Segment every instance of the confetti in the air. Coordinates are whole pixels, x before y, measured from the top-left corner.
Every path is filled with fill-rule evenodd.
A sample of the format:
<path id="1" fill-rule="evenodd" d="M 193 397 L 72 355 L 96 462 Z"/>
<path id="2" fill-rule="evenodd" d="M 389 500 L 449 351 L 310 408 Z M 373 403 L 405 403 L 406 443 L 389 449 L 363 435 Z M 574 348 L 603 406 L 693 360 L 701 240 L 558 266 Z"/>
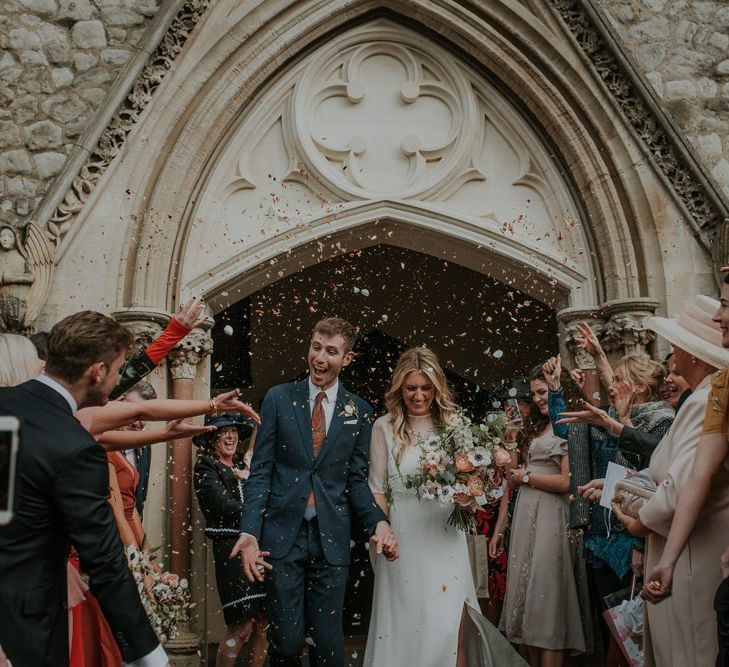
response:
<path id="1" fill-rule="evenodd" d="M 224 334 L 228 336 L 232 336 L 234 331 L 232 326 L 230 325 L 226 325 L 223 330 Z"/>

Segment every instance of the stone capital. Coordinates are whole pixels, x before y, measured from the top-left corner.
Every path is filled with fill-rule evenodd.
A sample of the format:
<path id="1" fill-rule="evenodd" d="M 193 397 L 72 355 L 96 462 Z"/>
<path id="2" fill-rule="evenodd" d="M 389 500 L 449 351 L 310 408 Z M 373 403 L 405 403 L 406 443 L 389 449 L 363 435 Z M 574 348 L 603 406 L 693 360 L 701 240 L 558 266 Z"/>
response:
<path id="1" fill-rule="evenodd" d="M 112 317 L 131 331 L 134 336 L 134 344 L 136 349 L 145 348 L 158 336 L 173 316 L 160 309 L 148 308 L 129 308 L 112 312 Z"/>
<path id="2" fill-rule="evenodd" d="M 213 347 L 212 337 L 209 332 L 201 329 L 194 329 L 168 354 L 168 364 L 173 380 L 181 379 L 194 380 L 197 374 L 197 366 L 208 356 L 212 353 Z"/>
<path id="3" fill-rule="evenodd" d="M 602 345 L 606 352 L 619 356 L 630 354 L 646 353 L 648 345 L 655 340 L 655 334 L 644 326 L 643 321 L 646 317 L 653 315 L 660 304 L 658 300 L 646 298 L 637 298 L 633 299 L 623 299 L 606 302 L 601 309 L 606 322 L 605 327 L 600 337 Z"/>
<path id="4" fill-rule="evenodd" d="M 575 307 L 564 309 L 558 312 L 557 317 L 564 345 L 572 357 L 574 367 L 584 370 L 595 370 L 595 363 L 592 357 L 580 348 L 577 343 L 579 335 L 576 325 L 586 321 L 599 337 L 605 324 L 601 318 L 601 311 L 599 306 L 593 307 Z"/>

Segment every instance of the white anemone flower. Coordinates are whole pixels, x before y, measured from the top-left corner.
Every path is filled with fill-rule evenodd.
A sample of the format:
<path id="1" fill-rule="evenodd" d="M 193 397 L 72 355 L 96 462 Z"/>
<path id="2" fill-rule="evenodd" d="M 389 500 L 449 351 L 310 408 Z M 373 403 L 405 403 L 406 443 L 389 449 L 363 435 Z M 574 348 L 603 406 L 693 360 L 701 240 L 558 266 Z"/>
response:
<path id="1" fill-rule="evenodd" d="M 486 448 L 479 446 L 468 452 L 468 459 L 475 467 L 491 465 L 491 454 Z"/>

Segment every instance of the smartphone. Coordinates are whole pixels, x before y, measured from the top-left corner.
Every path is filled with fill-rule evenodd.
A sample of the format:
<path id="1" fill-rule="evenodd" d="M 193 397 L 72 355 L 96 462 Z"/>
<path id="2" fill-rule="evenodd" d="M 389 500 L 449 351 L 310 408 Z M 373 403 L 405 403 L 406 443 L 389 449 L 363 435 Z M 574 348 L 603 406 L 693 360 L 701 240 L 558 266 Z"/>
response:
<path id="1" fill-rule="evenodd" d="M 523 422 L 521 414 L 519 407 L 517 398 L 508 398 L 504 404 L 506 412 L 509 417 L 511 421 L 515 426 L 520 428 L 523 427 Z"/>
<path id="2" fill-rule="evenodd" d="M 13 519 L 16 485 L 17 459 L 20 437 L 20 421 L 14 416 L 0 416 L 0 526 L 8 524 Z"/>

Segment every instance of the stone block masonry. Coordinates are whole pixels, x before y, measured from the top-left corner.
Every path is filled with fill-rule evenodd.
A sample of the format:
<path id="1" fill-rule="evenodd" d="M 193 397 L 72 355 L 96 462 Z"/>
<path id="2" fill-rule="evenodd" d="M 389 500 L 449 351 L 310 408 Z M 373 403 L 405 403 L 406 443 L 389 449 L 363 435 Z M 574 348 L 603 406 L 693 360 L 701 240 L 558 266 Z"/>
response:
<path id="1" fill-rule="evenodd" d="M 723 0 L 597 0 L 637 65 L 660 97 L 679 130 L 685 135 L 696 150 L 699 158 L 725 194 L 729 197 L 729 3 Z"/>
<path id="2" fill-rule="evenodd" d="M 128 61 L 163 0 L 1 0 L 0 5 L 0 224 L 20 225 L 27 221 L 54 177 L 63 169 L 68 153 L 105 101 L 111 86 Z"/>

